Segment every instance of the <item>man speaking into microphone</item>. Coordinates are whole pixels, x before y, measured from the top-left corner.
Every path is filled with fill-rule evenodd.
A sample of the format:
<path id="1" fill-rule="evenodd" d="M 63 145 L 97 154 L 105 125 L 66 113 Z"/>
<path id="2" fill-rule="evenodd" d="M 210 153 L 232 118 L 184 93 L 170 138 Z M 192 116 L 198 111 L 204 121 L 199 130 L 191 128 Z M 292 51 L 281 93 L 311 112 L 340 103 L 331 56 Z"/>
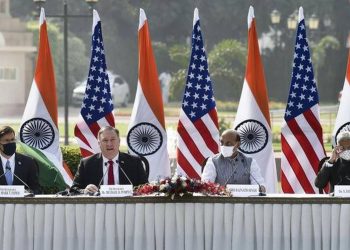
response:
<path id="1" fill-rule="evenodd" d="M 81 160 L 72 185 L 70 192 L 84 194 L 92 194 L 98 192 L 100 185 L 130 184 L 135 186 L 147 183 L 148 179 L 147 175 L 140 158 L 119 151 L 120 141 L 119 132 L 115 127 L 107 126 L 100 129 L 98 133 L 98 141 L 101 151 L 101 152 L 88 157 Z"/>
<path id="2" fill-rule="evenodd" d="M 220 150 L 221 152 L 208 159 L 205 166 L 201 177 L 202 181 L 209 181 L 217 183 L 224 186 L 227 184 L 255 184 L 259 185 L 260 192 L 265 194 L 264 180 L 260 173 L 260 169 L 256 161 L 238 151 L 240 144 L 240 137 L 237 131 L 230 129 L 223 132 L 220 138 L 221 145 Z"/>
<path id="3" fill-rule="evenodd" d="M 16 146 L 15 131 L 11 127 L 7 126 L 0 127 L 0 159 L 1 157 L 0 165 L 1 163 L 0 172 L 0 185 L 24 185 L 27 190 L 31 193 L 37 194 L 41 192 L 41 189 L 38 180 L 38 166 L 35 160 L 29 157 L 22 154 L 16 152 Z"/>

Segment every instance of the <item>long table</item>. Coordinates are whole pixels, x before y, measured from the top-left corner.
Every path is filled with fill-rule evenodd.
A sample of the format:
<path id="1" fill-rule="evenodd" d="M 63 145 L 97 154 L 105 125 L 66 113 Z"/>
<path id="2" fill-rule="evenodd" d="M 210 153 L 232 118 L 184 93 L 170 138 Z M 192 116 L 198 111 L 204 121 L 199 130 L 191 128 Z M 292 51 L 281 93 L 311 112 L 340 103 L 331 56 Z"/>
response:
<path id="1" fill-rule="evenodd" d="M 39 196 L 32 198 L 0 198 L 0 249 L 4 250 L 15 249 L 21 250 L 25 249 L 46 250 L 52 249 L 63 250 L 94 249 L 98 250 L 109 249 L 220 249 L 297 249 L 350 249 L 350 199 L 330 197 L 326 195 L 308 196 L 276 195 L 264 197 L 185 197 L 173 200 L 167 197 L 139 197 L 117 198 L 89 197 L 65 197 Z"/>

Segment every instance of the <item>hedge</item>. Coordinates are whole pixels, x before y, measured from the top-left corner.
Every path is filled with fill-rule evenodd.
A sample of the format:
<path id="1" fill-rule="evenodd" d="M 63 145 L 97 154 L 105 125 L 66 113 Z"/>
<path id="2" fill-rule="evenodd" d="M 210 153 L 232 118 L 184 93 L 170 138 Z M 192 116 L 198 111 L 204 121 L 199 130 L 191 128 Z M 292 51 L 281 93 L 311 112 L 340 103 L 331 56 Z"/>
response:
<path id="1" fill-rule="evenodd" d="M 81 158 L 79 146 L 61 146 L 62 155 L 64 160 L 69 167 L 74 177 Z M 54 194 L 63 190 L 60 190 L 56 187 L 42 187 L 42 190 L 43 194 Z M 20 148 L 19 151 L 20 153 L 24 153 L 25 152 L 21 152 Z"/>

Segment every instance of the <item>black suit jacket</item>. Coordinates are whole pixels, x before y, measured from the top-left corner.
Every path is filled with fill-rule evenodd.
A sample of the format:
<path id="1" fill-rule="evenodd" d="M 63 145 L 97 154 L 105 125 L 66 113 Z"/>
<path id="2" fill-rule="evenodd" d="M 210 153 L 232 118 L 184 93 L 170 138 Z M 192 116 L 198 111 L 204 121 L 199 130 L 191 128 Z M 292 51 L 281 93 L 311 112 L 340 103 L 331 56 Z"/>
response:
<path id="1" fill-rule="evenodd" d="M 347 161 L 340 158 L 338 158 L 332 167 L 326 167 L 325 164 L 327 163 L 323 163 L 321 170 L 319 171 L 315 180 L 315 186 L 322 189 L 326 186 L 329 181 L 330 185 L 330 192 L 334 192 L 334 185 L 350 185 L 350 161 Z"/>
<path id="2" fill-rule="evenodd" d="M 25 182 L 35 194 L 41 193 L 41 189 L 38 180 L 38 167 L 37 162 L 33 159 L 29 157 L 22 154 L 16 152 L 15 155 L 15 166 L 13 180 L 13 184 L 11 185 L 23 185 L 25 186 L 21 181 Z M 0 162 L 0 185 L 7 185 L 6 179 L 4 173 L 1 159 Z M 24 188 L 28 189 L 27 187 Z M 20 181 L 19 178 L 21 179 Z"/>
<path id="3" fill-rule="evenodd" d="M 87 185 L 91 184 L 95 184 L 98 188 L 103 177 L 103 158 L 101 153 L 99 153 L 86 158 L 81 160 L 77 171 L 74 178 L 72 187 L 71 187 L 70 191 L 74 193 L 82 193 Z M 147 183 L 148 181 L 146 174 L 141 161 L 139 157 L 129 155 L 125 153 L 119 152 L 119 184 L 131 184 L 134 186 L 136 186 Z M 121 169 L 124 169 L 125 175 L 123 172 Z M 129 182 L 128 178 L 130 179 L 131 183 Z"/>

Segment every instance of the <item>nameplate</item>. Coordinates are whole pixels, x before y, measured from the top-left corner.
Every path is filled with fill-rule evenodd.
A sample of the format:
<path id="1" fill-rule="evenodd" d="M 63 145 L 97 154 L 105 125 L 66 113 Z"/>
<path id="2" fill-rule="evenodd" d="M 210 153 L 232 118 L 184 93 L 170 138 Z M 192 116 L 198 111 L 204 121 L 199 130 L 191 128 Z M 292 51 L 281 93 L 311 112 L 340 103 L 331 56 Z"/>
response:
<path id="1" fill-rule="evenodd" d="M 255 196 L 259 195 L 259 185 L 238 185 L 228 184 L 226 187 L 231 193 L 234 196 L 242 197 Z"/>
<path id="2" fill-rule="evenodd" d="M 0 197 L 9 197 L 13 198 L 18 197 L 24 197 L 24 186 L 10 185 L 0 185 Z"/>
<path id="3" fill-rule="evenodd" d="M 100 196 L 103 197 L 120 197 L 133 196 L 133 186 L 131 185 L 101 185 L 100 188 Z"/>
<path id="4" fill-rule="evenodd" d="M 350 185 L 335 185 L 334 188 L 334 196 L 337 197 L 350 197 Z"/>

